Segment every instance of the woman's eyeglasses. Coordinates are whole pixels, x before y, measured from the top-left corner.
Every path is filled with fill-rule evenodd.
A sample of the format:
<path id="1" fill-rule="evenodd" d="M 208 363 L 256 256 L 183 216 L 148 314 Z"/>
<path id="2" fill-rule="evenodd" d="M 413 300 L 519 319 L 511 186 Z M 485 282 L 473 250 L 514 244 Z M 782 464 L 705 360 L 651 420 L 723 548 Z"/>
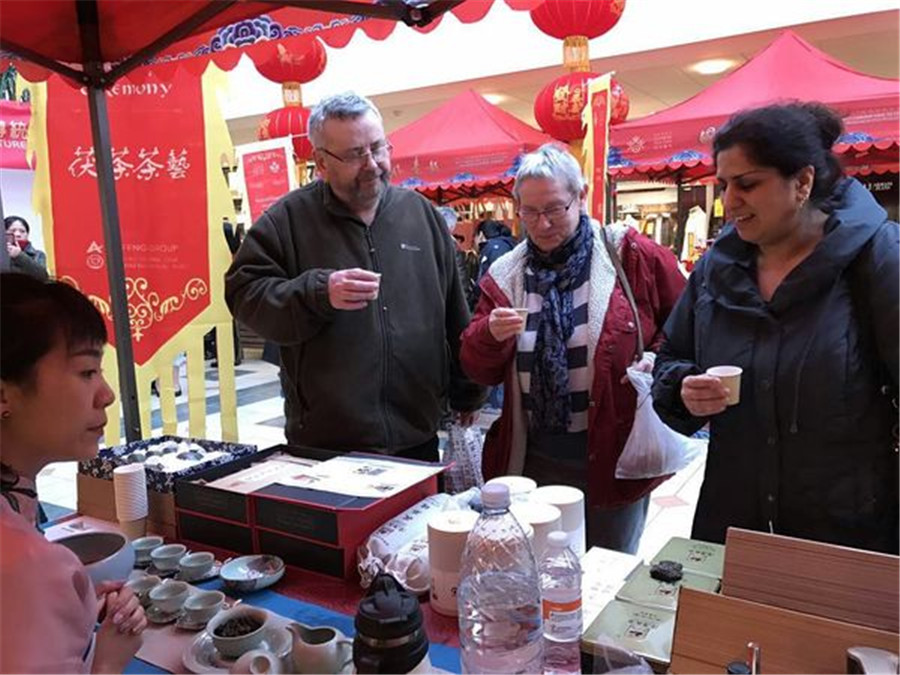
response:
<path id="1" fill-rule="evenodd" d="M 389 141 L 384 140 L 375 143 L 367 147 L 362 147 L 353 149 L 341 155 L 335 153 L 323 147 L 317 149 L 340 162 L 348 164 L 363 165 L 367 162 L 370 156 L 377 162 L 386 158 L 390 153 L 393 147 Z"/>
<path id="2" fill-rule="evenodd" d="M 525 224 L 532 225 L 538 223 L 542 215 L 552 223 L 562 220 L 576 200 L 574 196 L 568 204 L 552 206 L 542 210 L 532 209 L 525 207 L 518 210 L 518 214 L 520 218 Z"/>

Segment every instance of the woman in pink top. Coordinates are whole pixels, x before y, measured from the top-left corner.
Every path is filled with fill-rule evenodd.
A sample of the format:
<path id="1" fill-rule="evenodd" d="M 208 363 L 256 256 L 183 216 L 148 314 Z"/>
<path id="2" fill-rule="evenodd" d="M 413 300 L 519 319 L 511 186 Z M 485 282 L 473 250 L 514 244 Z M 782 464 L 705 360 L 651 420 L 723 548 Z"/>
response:
<path id="1" fill-rule="evenodd" d="M 48 542 L 36 528 L 35 476 L 49 462 L 88 459 L 94 456 L 107 419 L 105 410 L 116 398 L 101 374 L 101 355 L 108 336 L 101 315 L 85 297 L 68 285 L 57 282 L 44 283 L 20 274 L 1 274 L 0 285 L 0 473 L 0 672 L 38 673 L 121 672 L 139 648 L 146 620 L 136 596 L 120 583 L 105 583 L 95 589 L 79 559 L 65 547 Z"/>

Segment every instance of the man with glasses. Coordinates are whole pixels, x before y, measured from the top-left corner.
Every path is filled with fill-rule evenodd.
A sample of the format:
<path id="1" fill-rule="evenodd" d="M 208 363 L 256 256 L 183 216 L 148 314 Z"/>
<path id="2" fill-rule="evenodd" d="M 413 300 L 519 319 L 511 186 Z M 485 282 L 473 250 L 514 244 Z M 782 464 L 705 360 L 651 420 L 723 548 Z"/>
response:
<path id="1" fill-rule="evenodd" d="M 464 378 L 458 360 L 460 335 L 470 318 L 455 262 L 455 245 L 440 214 L 422 195 L 390 185 L 391 150 L 378 109 L 367 99 L 349 91 L 323 100 L 312 111 L 308 126 L 320 179 L 283 197 L 254 224 L 226 276 L 226 300 L 235 316 L 281 348 L 287 441 L 292 444 L 340 450 L 364 450 L 433 461 L 438 459 L 436 431 L 447 399 L 464 424 L 471 424 L 483 398 L 483 389 Z"/>
<path id="2" fill-rule="evenodd" d="M 624 374 L 638 353 L 637 313 L 647 349 L 653 352 L 662 339 L 662 326 L 685 284 L 672 253 L 625 226 L 607 225 L 602 228 L 584 212 L 586 185 L 577 161 L 565 150 L 549 144 L 522 158 L 512 191 L 527 239 L 494 263 L 480 283 L 481 295 L 474 319 L 463 335 L 462 362 L 468 375 L 485 385 L 505 384 L 502 413 L 485 440 L 483 465 L 486 478 L 504 474 L 525 474 L 541 484 L 569 484 L 584 490 L 587 500 L 587 544 L 635 553 L 644 527 L 650 491 L 662 480 L 616 480 L 615 469 L 634 419 L 636 394 Z M 636 303 L 633 309 L 614 265 L 619 258 Z M 640 368 L 650 370 L 652 358 L 641 355 Z"/>

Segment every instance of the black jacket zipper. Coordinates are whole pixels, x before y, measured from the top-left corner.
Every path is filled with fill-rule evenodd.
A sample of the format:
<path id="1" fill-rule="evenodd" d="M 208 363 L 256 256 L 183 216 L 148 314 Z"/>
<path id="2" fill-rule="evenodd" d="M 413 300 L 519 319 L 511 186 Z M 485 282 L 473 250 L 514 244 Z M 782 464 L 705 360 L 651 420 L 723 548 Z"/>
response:
<path id="1" fill-rule="evenodd" d="M 391 429 L 388 417 L 386 402 L 388 391 L 390 350 L 390 337 L 386 321 L 387 304 L 384 298 L 384 289 L 382 285 L 379 289 L 376 308 L 379 318 L 379 324 L 381 328 L 383 349 L 382 360 L 382 390 L 379 405 L 386 441 L 386 448 L 389 452 L 393 450 L 393 443 Z M 380 265 L 378 261 L 376 249 L 371 233 L 371 226 L 367 226 L 365 230 L 366 239 L 372 263 L 373 271 L 381 273 Z"/>

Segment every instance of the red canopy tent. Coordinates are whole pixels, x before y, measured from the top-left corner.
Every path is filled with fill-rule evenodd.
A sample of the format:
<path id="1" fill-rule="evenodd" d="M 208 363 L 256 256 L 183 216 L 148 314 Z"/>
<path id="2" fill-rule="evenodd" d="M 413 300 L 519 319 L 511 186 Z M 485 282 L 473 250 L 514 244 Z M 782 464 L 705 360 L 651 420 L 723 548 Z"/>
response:
<path id="1" fill-rule="evenodd" d="M 820 51 L 791 31 L 784 31 L 777 39 L 741 67 L 688 100 L 658 113 L 611 127 L 610 174 L 618 178 L 693 179 L 712 174 L 711 142 L 717 128 L 739 110 L 787 100 L 820 101 L 834 108 L 844 116 L 846 132 L 834 149 L 843 156 L 849 172 L 896 171 L 898 164 L 898 132 L 900 81 L 863 74 Z"/>
<path id="2" fill-rule="evenodd" d="M 393 132 L 389 137 L 393 147 L 393 183 L 413 188 L 440 203 L 486 196 L 509 196 L 520 156 L 554 139 L 490 103 L 476 92 L 467 90 L 416 121 Z"/>
<path id="3" fill-rule="evenodd" d="M 464 23 L 478 20 L 488 12 L 493 0 L 258 0 L 37 0 L 0 0 L 0 69 L 13 64 L 28 80 L 39 81 L 56 72 L 85 87 L 88 97 L 102 217 L 126 438 L 129 442 L 141 438 L 118 210 L 113 174 L 109 126 L 105 92 L 124 77 L 141 82 L 148 73 L 141 68 L 150 64 L 156 77 L 163 77 L 179 65 L 195 67 L 200 74 L 211 59 L 224 69 L 233 68 L 244 51 L 258 63 L 269 59 L 279 42 L 320 38 L 335 48 L 346 45 L 358 27 L 375 39 L 386 38 L 398 20 L 425 31 L 432 29 L 441 15 L 451 10 Z M 530 10 L 541 0 L 504 0 L 512 9 Z"/>
<path id="4" fill-rule="evenodd" d="M 54 70 L 77 80 L 87 79 L 82 68 L 87 58 L 82 41 L 88 25 L 95 25 L 98 57 L 107 66 L 105 80 L 110 84 L 127 72 L 131 81 L 142 81 L 149 72 L 138 67 L 151 64 L 154 76 L 162 78 L 178 64 L 200 74 L 211 60 L 224 70 L 233 70 L 243 53 L 259 64 L 271 57 L 278 42 L 301 51 L 299 43 L 319 38 L 332 48 L 345 47 L 358 29 L 372 39 L 383 40 L 391 34 L 399 21 L 428 33 L 440 23 L 443 13 L 450 11 L 463 24 L 478 21 L 488 13 L 495 0 L 424 0 L 408 3 L 403 0 L 185 0 L 162 2 L 155 0 L 0 0 L 3 18 L 0 29 L 0 67 L 12 62 L 29 81 L 43 81 Z M 504 0 L 514 10 L 530 10 L 543 0 Z"/>

